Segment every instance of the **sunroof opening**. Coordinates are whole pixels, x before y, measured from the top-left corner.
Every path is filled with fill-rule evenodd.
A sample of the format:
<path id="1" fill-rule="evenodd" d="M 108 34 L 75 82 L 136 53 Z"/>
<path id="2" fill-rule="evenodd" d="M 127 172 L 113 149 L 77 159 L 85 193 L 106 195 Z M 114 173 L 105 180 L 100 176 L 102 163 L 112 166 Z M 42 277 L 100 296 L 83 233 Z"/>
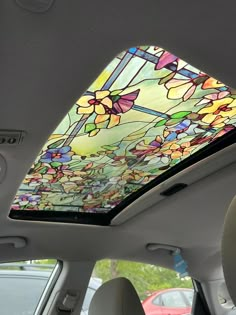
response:
<path id="1" fill-rule="evenodd" d="M 97 222 L 95 218 L 117 213 L 121 205 L 127 205 L 140 192 L 144 192 L 155 184 L 158 178 L 164 178 L 162 174 L 170 174 L 179 165 L 184 166 L 184 160 L 190 160 L 205 148 L 212 147 L 211 143 L 218 139 L 226 139 L 226 134 L 235 132 L 236 120 L 236 91 L 190 65 L 164 49 L 154 46 L 143 46 L 130 49 L 118 55 L 105 69 L 76 103 L 49 138 L 39 154 L 20 187 L 14 200 L 10 216 L 14 218 L 31 218 L 66 221 L 67 214 L 76 221 L 85 216 L 87 224 Z M 193 158 L 191 163 L 197 160 Z"/>

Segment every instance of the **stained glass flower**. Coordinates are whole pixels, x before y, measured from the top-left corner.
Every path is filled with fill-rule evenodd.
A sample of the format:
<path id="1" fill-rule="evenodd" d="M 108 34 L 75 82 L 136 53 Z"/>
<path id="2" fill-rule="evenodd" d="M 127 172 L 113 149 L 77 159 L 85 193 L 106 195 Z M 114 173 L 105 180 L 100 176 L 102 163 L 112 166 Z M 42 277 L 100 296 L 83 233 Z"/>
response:
<path id="1" fill-rule="evenodd" d="M 35 209 L 35 207 L 39 204 L 41 197 L 40 195 L 24 194 L 22 194 L 17 197 L 14 202 L 13 209 L 18 210 L 23 208 L 32 209 L 30 208 Z"/>
<path id="2" fill-rule="evenodd" d="M 212 93 L 204 96 L 203 99 L 202 99 L 195 105 L 199 106 L 197 105 L 203 105 L 210 104 L 214 101 L 217 100 L 222 99 L 229 95 L 231 93 L 228 91 L 221 91 L 217 93 Z"/>
<path id="3" fill-rule="evenodd" d="M 154 140 L 147 144 L 143 141 L 139 142 L 135 147 L 135 148 L 131 150 L 132 153 L 142 159 L 149 164 L 155 164 L 159 162 L 163 163 L 164 164 L 168 164 L 170 160 L 170 156 L 172 152 L 169 147 L 171 143 L 172 142 L 168 142 L 166 145 L 163 141 L 160 136 L 157 136 Z"/>
<path id="4" fill-rule="evenodd" d="M 127 112 L 133 107 L 134 103 L 134 102 L 137 98 L 139 94 L 140 90 L 139 89 L 130 93 L 121 95 L 114 92 L 112 94 L 113 106 L 113 110 L 115 114 L 125 113 Z"/>
<path id="5" fill-rule="evenodd" d="M 63 146 L 65 147 L 58 148 L 48 149 L 42 156 L 40 160 L 41 162 L 48 163 L 56 162 L 63 163 L 71 161 L 71 159 L 74 154 L 75 153 L 71 151 L 71 147 L 69 146 Z"/>
<path id="6" fill-rule="evenodd" d="M 131 152 L 135 155 L 139 157 L 145 157 L 147 155 L 151 155 L 157 153 L 159 150 L 158 146 L 151 144 L 147 144 L 143 141 L 141 141 L 134 148 L 129 151 Z"/>
<path id="7" fill-rule="evenodd" d="M 98 115 L 95 120 L 95 123 L 98 124 L 105 121 L 109 120 L 109 124 L 108 124 L 107 128 L 111 128 L 119 124 L 120 120 L 120 116 L 117 114 L 123 114 L 127 112 L 132 108 L 134 104 L 134 100 L 138 97 L 139 91 L 140 90 L 137 90 L 130 93 L 122 95 L 119 94 L 120 91 L 111 93 L 111 99 L 113 103 L 112 108 L 108 109 L 109 108 L 105 108 L 106 110 L 106 114 L 104 115 Z"/>
<path id="8" fill-rule="evenodd" d="M 196 148 L 192 146 L 190 142 L 185 142 L 181 144 L 173 144 L 170 146 L 170 150 L 172 150 L 171 157 L 171 159 L 175 159 L 182 158 L 182 157 L 190 155 L 191 153 L 191 152 Z"/>
<path id="9" fill-rule="evenodd" d="M 173 79 L 168 82 L 164 85 L 167 87 L 168 91 L 168 97 L 171 99 L 178 99 L 182 98 L 185 101 L 189 99 L 194 93 L 196 89 L 196 86 L 192 80 L 184 79 Z"/>
<path id="10" fill-rule="evenodd" d="M 122 176 L 123 181 L 131 183 L 135 182 L 136 183 L 140 183 L 140 182 L 144 183 L 148 182 L 150 178 L 150 174 L 147 173 L 140 170 L 131 169 L 127 169 Z"/>
<path id="11" fill-rule="evenodd" d="M 104 115 L 106 112 L 106 108 L 112 108 L 112 101 L 110 97 L 109 98 L 110 92 L 111 91 L 105 90 L 101 91 L 97 91 L 92 95 L 85 95 L 80 98 L 77 102 L 78 107 L 79 106 L 77 110 L 78 114 L 91 114 L 94 112 L 99 115 Z"/>
<path id="12" fill-rule="evenodd" d="M 136 149 L 132 149 L 132 153 L 139 157 L 143 157 L 145 162 L 149 164 L 156 164 L 160 162 L 165 165 L 168 165 L 172 159 L 173 160 L 178 159 L 183 157 L 189 155 L 194 148 L 189 141 L 181 144 L 177 140 L 173 141 L 168 141 L 166 142 L 162 140 L 160 136 L 157 136 L 155 140 L 148 144 L 146 144 L 142 141 L 136 145 Z"/>
<path id="13" fill-rule="evenodd" d="M 163 52 L 160 57 L 157 64 L 156 65 L 155 69 L 158 70 L 162 69 L 163 68 L 167 65 L 177 60 L 179 58 L 174 55 L 166 51 L 163 51 Z"/>
<path id="14" fill-rule="evenodd" d="M 199 85 L 205 82 L 207 77 L 206 74 L 201 72 L 202 73 L 199 73 L 197 77 L 193 79 L 178 79 L 174 78 L 165 83 L 165 86 L 168 90 L 167 96 L 171 99 L 183 99 L 183 101 L 187 101 L 194 93 L 198 85 Z"/>
<path id="15" fill-rule="evenodd" d="M 202 121 L 208 124 L 213 124 L 213 126 L 219 128 L 224 126 L 224 123 L 225 119 L 232 117 L 236 114 L 236 100 L 233 100 L 235 99 L 229 97 L 225 97 L 225 98 L 213 101 L 211 106 L 209 106 L 205 107 L 200 110 L 199 109 L 199 114 L 205 114 L 205 115 L 202 119 Z"/>
<path id="16" fill-rule="evenodd" d="M 24 181 L 24 183 L 29 185 L 31 187 L 36 187 L 47 183 L 52 179 L 52 175 L 43 175 L 35 173 L 36 174 L 29 175 Z"/>
<path id="17" fill-rule="evenodd" d="M 58 167 L 57 174 L 60 174 L 61 176 L 62 177 L 67 176 L 65 177 L 70 177 L 75 176 L 73 175 L 77 172 L 76 171 L 72 171 L 68 165 L 62 165 Z"/>
<path id="18" fill-rule="evenodd" d="M 211 77 L 207 77 L 209 78 L 203 83 L 202 88 L 205 89 L 220 88 L 225 86 L 224 84 L 217 80 Z"/>
<path id="19" fill-rule="evenodd" d="M 71 178 L 70 181 L 65 181 L 64 183 L 64 178 L 61 182 L 63 189 L 65 192 L 66 193 L 70 193 L 71 191 L 74 192 L 76 191 L 78 193 L 82 191 L 83 189 L 82 183 L 82 179 L 79 180 L 81 180 L 79 184 L 78 185 L 78 180 L 74 178 Z"/>
<path id="20" fill-rule="evenodd" d="M 97 117 L 95 119 L 95 124 L 97 124 L 97 125 L 102 123 L 108 121 L 107 129 L 108 127 L 108 129 L 113 127 L 119 124 L 120 120 L 120 116 L 119 115 L 111 114 L 107 114 L 103 115 L 97 115 Z"/>
<path id="21" fill-rule="evenodd" d="M 138 97 L 139 90 L 137 90 L 127 94 L 120 94 L 124 90 L 112 91 L 114 92 L 106 91 L 97 91 L 92 95 L 85 95 L 78 100 L 77 105 L 79 106 L 77 112 L 80 114 L 91 115 L 89 114 L 95 113 L 96 115 L 94 123 L 89 123 L 85 125 L 85 132 L 91 136 L 95 136 L 101 129 L 109 129 L 118 125 L 120 122 L 121 117 L 120 114 L 124 114 L 132 108 L 134 104 L 134 100 Z"/>

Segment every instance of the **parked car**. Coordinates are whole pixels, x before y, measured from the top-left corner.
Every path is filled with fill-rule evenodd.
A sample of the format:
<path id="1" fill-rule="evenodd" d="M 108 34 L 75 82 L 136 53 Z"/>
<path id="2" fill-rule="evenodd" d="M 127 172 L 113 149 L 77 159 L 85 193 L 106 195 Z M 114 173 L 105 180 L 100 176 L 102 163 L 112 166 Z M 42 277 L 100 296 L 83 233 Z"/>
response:
<path id="1" fill-rule="evenodd" d="M 142 302 L 143 307 L 145 311 L 146 315 L 183 315 L 191 313 L 191 309 L 194 291 L 192 289 L 176 288 L 174 289 L 169 289 L 157 291 L 150 296 Z"/>
<path id="2" fill-rule="evenodd" d="M 1 309 L 0 313 L 4 315 L 8 314 L 11 315 L 33 315 L 36 307 L 45 288 L 54 266 L 50 266 L 26 264 L 2 264 L 0 271 L 0 303 Z M 91 277 L 88 288 L 85 296 L 84 303 L 82 308 L 81 315 L 87 315 L 89 305 L 94 294 L 98 288 L 102 284 L 102 280 L 97 278 Z M 12 300 L 12 296 L 14 296 L 14 303 Z"/>

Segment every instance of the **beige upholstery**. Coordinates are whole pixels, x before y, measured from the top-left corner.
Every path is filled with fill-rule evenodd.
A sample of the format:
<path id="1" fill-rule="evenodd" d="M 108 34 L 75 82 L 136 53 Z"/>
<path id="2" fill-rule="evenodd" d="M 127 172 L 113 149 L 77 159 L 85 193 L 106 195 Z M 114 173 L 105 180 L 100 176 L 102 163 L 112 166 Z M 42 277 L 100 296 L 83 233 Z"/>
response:
<path id="1" fill-rule="evenodd" d="M 223 236 L 222 241 L 222 262 L 224 273 L 226 284 L 230 295 L 235 305 L 236 305 L 236 196 L 232 202 L 229 208 L 225 219 Z"/>
<path id="2" fill-rule="evenodd" d="M 103 284 L 95 293 L 90 305 L 89 311 L 88 315 L 143 315 L 145 314 L 138 296 L 135 290 L 130 281 L 124 278 L 118 278 L 109 281 Z"/>

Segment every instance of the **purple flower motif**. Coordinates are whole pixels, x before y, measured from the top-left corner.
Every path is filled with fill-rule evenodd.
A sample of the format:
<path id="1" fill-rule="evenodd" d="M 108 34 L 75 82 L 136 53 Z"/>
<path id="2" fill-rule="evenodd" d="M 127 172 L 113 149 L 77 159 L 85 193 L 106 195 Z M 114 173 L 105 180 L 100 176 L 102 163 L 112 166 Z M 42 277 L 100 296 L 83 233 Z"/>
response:
<path id="1" fill-rule="evenodd" d="M 161 143 L 155 140 L 150 143 L 151 146 L 156 146 L 154 147 L 160 148 L 161 147 Z"/>
<path id="2" fill-rule="evenodd" d="M 38 205 L 39 202 L 41 197 L 40 195 L 24 194 L 18 196 L 17 197 L 14 202 L 14 205 L 12 206 L 17 206 L 17 205 L 21 207 L 29 207 L 29 206 L 33 207 L 37 205 Z"/>
<path id="3" fill-rule="evenodd" d="M 29 199 L 29 203 L 34 204 L 38 204 L 40 200 L 41 196 L 39 195 L 33 195 L 29 196 L 29 197 L 28 201 Z"/>
<path id="4" fill-rule="evenodd" d="M 137 90 L 132 92 L 128 94 L 122 95 L 113 96 L 113 107 L 110 111 L 114 114 L 126 113 L 127 112 L 133 107 L 135 101 L 139 94 L 140 90 L 139 89 Z"/>
<path id="5" fill-rule="evenodd" d="M 75 153 L 71 151 L 71 147 L 69 146 L 63 146 L 65 147 L 58 148 L 48 149 L 45 154 L 41 157 L 40 161 L 45 163 L 58 162 L 63 163 L 71 161 L 72 155 Z"/>

